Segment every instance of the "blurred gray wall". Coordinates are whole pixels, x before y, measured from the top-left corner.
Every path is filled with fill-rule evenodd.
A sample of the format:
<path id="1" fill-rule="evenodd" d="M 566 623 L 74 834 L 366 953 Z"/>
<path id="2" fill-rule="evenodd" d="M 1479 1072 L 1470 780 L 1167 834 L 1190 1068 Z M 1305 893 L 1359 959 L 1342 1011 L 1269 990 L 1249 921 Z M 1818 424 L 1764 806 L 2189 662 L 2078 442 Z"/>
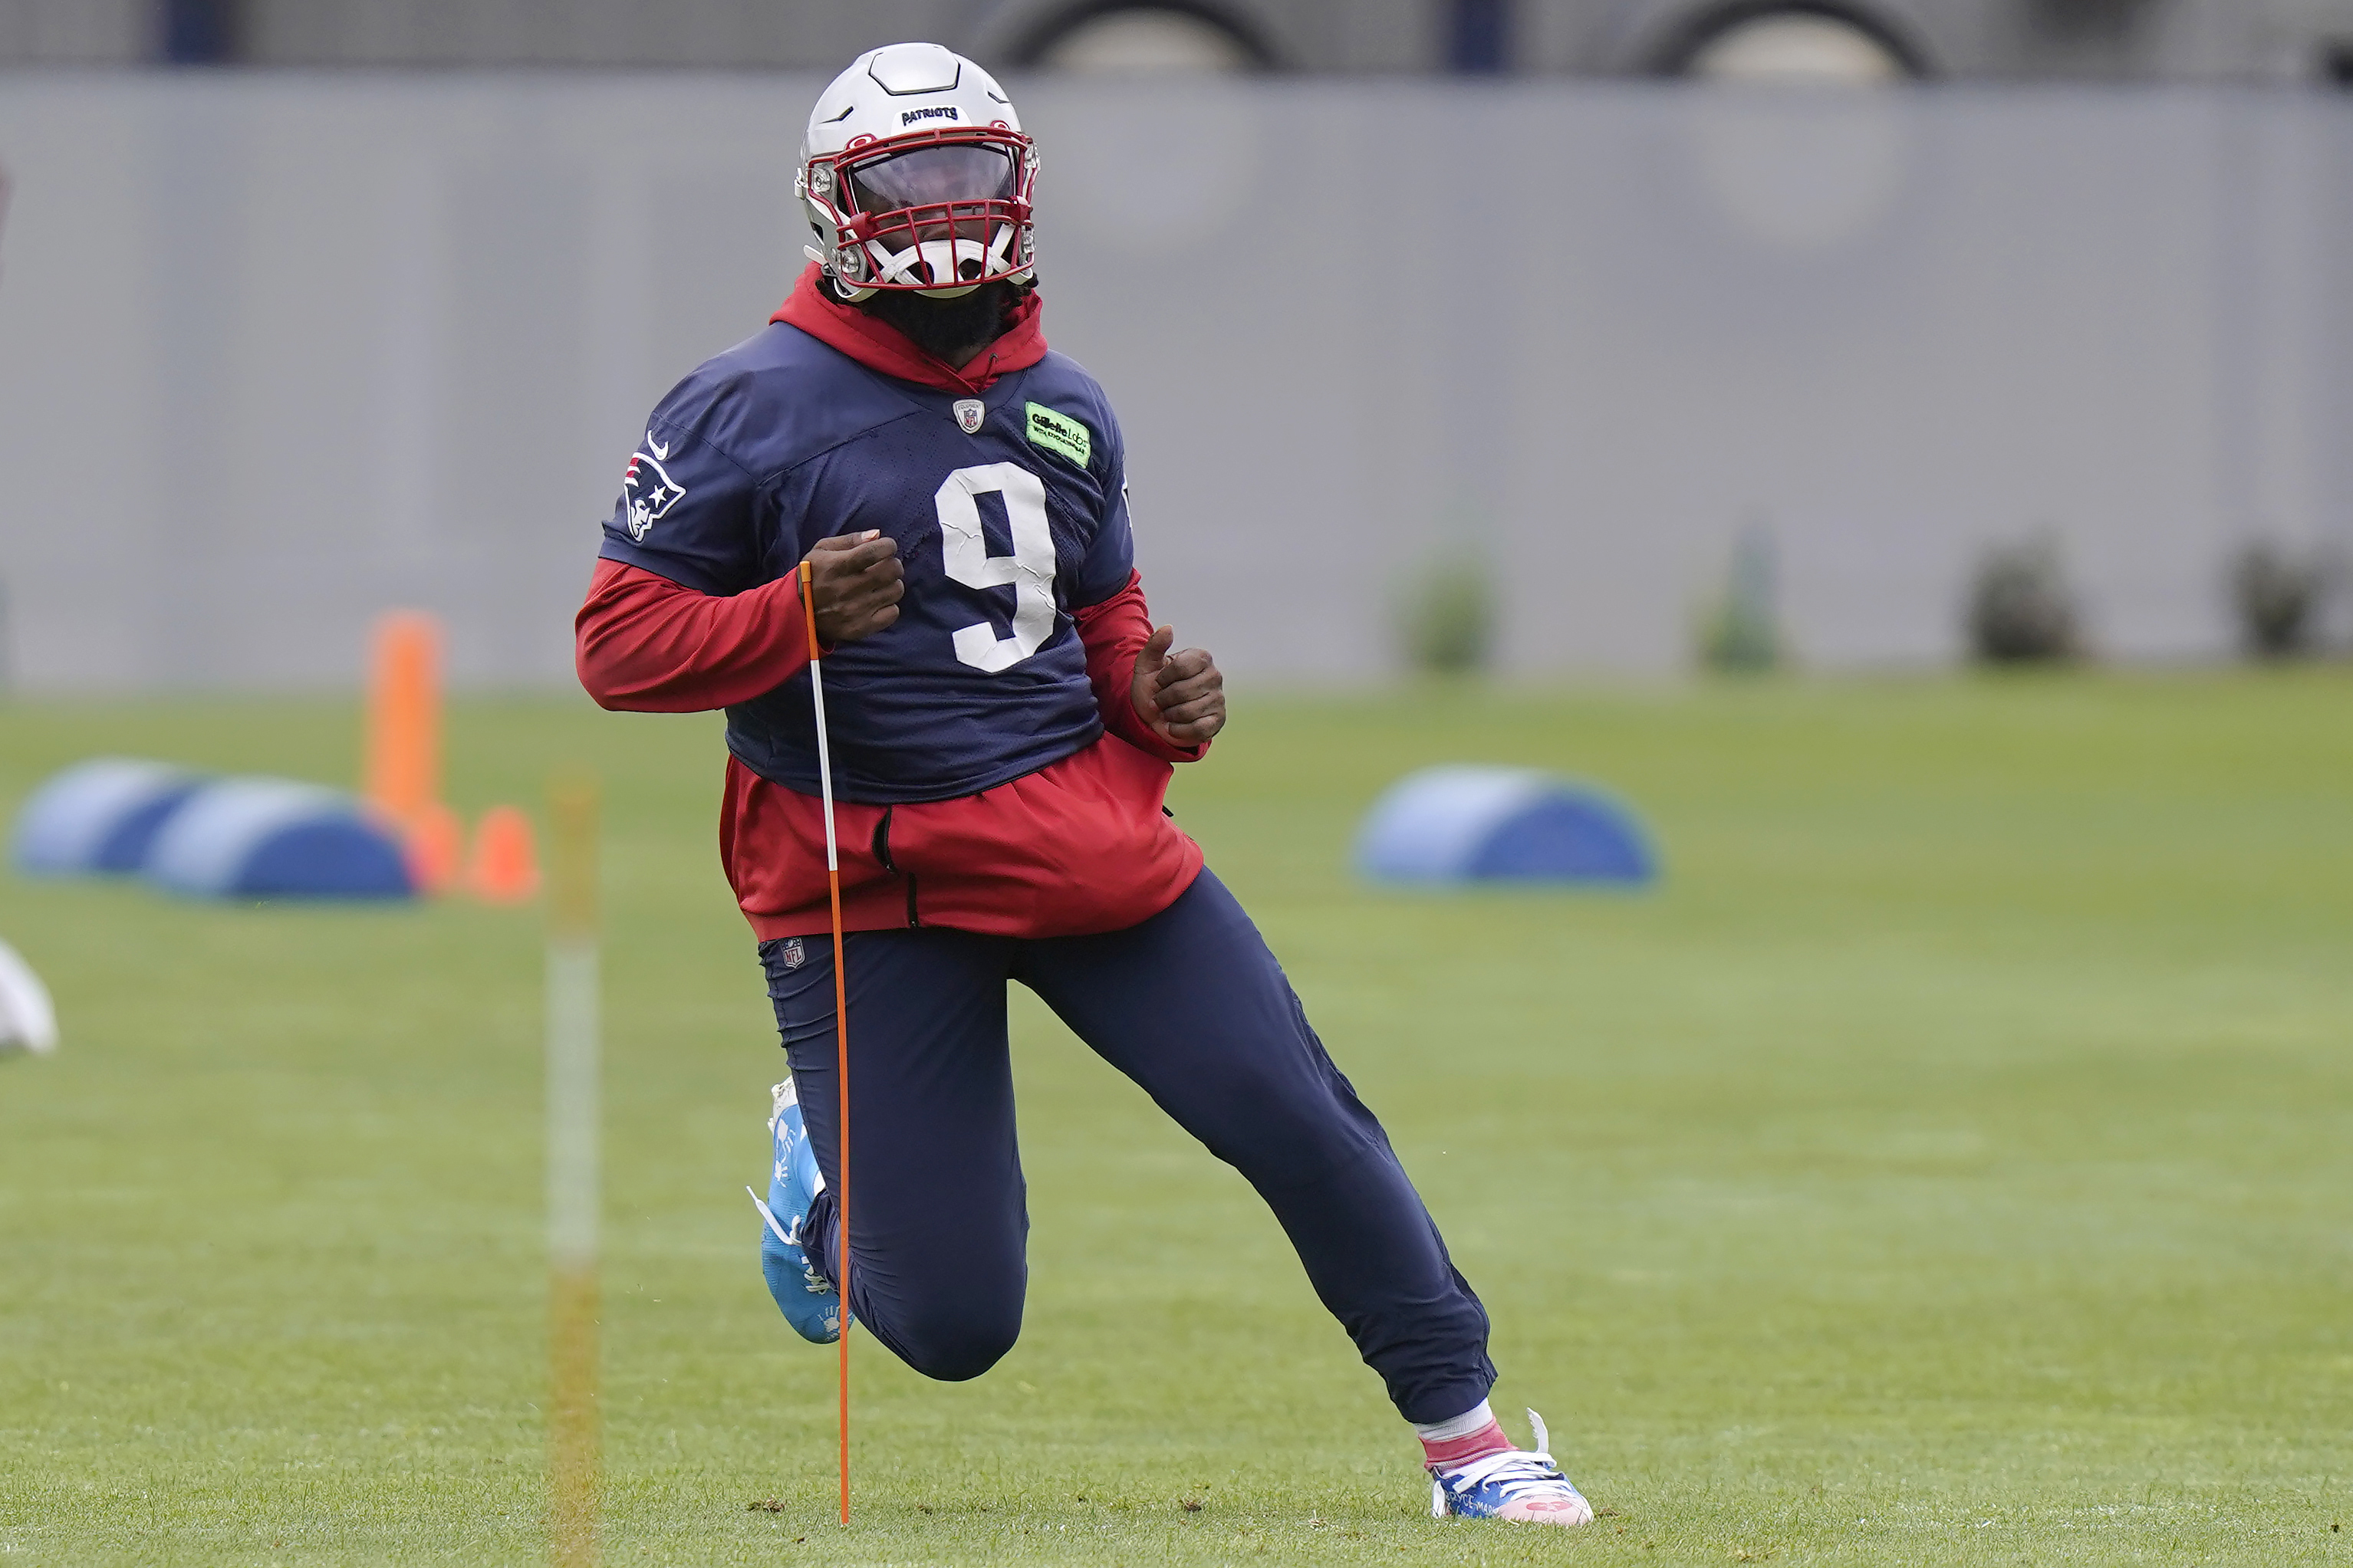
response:
<path id="1" fill-rule="evenodd" d="M 1900 47 L 1930 78 L 2353 82 L 2353 0 L 1175 0 L 1175 8 L 1198 20 L 1214 16 L 1257 58 L 1277 68 L 1329 73 L 1491 69 L 1535 74 L 1648 75 L 1679 68 L 1677 57 L 1711 34 L 1776 10 L 1820 17 L 1832 11 Z M 547 67 L 834 70 L 861 49 L 917 37 L 945 44 L 997 69 L 1042 63 L 1054 42 L 1108 13 L 1168 10 L 1166 0 L 0 0 L 0 65 L 133 63 L 166 58 L 290 67 Z"/>
<path id="2" fill-rule="evenodd" d="M 483 67 L 838 70 L 861 50 L 915 37 L 941 42 L 998 69 L 1036 61 L 1051 42 L 1108 9 L 1092 0 L 0 0 L 0 64 L 129 64 L 193 57 L 174 51 L 172 13 L 204 46 L 193 58 L 261 66 Z M 1214 16 L 1258 58 L 1279 68 L 1352 72 L 1440 69 L 1446 65 L 1445 37 L 1455 0 L 1194 0 L 1175 9 L 1205 20 Z M 2353 0 L 2298 0 L 2295 3 L 2353 4 Z M 2009 0 L 1961 0 L 1977 6 Z"/>
<path id="3" fill-rule="evenodd" d="M 2241 539 L 2345 537 L 2353 510 L 2353 107 L 2338 97 L 2192 89 L 1822 94 L 1613 87 L 1210 80 L 1016 84 L 1045 153 L 1041 241 L 1050 337 L 1104 381 L 1127 426 L 1143 565 L 1157 607 L 1245 677 L 1352 679 L 1395 668 L 1392 599 L 1437 551 L 1483 552 L 1503 584 L 1504 664 L 1521 673 L 1677 668 L 1739 528 L 1770 531 L 1793 642 L 1818 667 L 1922 664 L 1956 656 L 1962 584 L 1983 545 L 2049 526 L 2063 539 L 2102 650 L 2134 659 L 2208 656 L 2230 646 L 2221 564 Z M 0 79 L 0 158 L 14 178 L 0 253 L 0 556 L 16 682 L 40 691 L 341 685 L 355 676 L 366 619 L 385 605 L 424 605 L 449 617 L 455 673 L 476 686 L 567 679 L 570 616 L 644 411 L 689 366 L 758 328 L 799 267 L 790 160 L 816 78 L 199 75 Z"/>

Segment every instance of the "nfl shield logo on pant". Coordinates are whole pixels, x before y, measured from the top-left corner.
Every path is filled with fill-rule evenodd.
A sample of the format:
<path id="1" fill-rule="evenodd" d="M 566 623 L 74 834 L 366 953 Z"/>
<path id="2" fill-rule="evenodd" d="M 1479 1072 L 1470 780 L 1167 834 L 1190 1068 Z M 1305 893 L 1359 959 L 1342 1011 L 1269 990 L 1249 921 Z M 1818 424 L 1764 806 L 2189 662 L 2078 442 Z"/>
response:
<path id="1" fill-rule="evenodd" d="M 784 966 L 789 970 L 797 970 L 804 965 L 806 959 L 806 951 L 801 938 L 796 937 L 787 939 L 780 952 Z"/>

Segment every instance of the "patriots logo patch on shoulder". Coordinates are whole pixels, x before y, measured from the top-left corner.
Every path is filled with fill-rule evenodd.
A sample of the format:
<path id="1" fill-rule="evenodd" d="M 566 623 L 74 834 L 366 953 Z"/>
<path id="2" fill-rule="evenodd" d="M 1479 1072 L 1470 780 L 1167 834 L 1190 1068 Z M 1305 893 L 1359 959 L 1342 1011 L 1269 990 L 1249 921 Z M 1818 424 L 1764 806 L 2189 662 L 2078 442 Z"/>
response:
<path id="1" fill-rule="evenodd" d="M 628 533 L 633 542 L 642 542 L 654 523 L 663 518 L 687 491 L 672 479 L 664 465 L 673 446 L 657 441 L 649 429 L 642 447 L 631 457 L 625 472 L 622 497 L 627 511 Z"/>

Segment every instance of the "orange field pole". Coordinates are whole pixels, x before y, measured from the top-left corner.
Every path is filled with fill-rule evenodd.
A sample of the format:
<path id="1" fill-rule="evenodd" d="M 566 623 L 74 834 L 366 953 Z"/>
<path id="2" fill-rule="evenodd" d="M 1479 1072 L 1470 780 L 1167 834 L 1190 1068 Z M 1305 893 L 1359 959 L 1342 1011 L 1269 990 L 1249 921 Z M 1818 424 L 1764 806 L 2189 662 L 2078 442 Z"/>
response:
<path id="1" fill-rule="evenodd" d="M 840 1521 L 846 1527 L 850 1521 L 849 1447 L 849 1376 L 850 1300 L 849 1068 L 844 930 L 828 741 L 823 694 L 820 650 L 814 613 L 812 565 L 806 558 L 799 565 L 798 577 L 808 647 L 825 831 L 837 1008 L 837 1167 L 838 1286 L 841 1306 L 839 1344 L 839 1462 Z"/>
<path id="2" fill-rule="evenodd" d="M 363 786 L 364 798 L 392 822 L 411 829 L 438 800 L 441 782 L 441 627 L 436 616 L 418 611 L 393 611 L 377 620 L 371 647 Z"/>

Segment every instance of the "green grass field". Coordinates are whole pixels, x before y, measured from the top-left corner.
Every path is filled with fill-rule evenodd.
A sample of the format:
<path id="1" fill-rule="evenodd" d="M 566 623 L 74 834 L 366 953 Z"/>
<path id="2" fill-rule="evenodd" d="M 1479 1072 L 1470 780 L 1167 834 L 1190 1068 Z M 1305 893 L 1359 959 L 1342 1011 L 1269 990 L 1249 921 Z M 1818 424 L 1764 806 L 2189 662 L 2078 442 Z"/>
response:
<path id="1" fill-rule="evenodd" d="M 763 1179 L 766 1089 L 780 1064 L 748 940 L 715 868 L 716 725 L 599 714 L 578 703 L 471 703 L 453 714 L 451 793 L 461 808 L 537 799 L 554 763 L 598 769 L 608 811 L 607 1397 L 608 1563 L 2353 1563 L 2353 677 L 2326 671 L 1717 687 L 1645 693 L 1414 692 L 1245 702 L 1213 760 L 1179 778 L 1175 807 L 1265 927 L 1335 1054 L 1386 1123 L 1495 1321 L 1500 1411 L 1534 1404 L 1603 1518 L 1583 1533 L 1430 1522 L 1412 1445 L 1249 1192 L 1019 994 L 1016 1048 L 1035 1228 L 1026 1338 L 975 1384 L 926 1384 L 865 1342 L 859 1361 L 859 1522 L 831 1522 L 833 1358 L 790 1337 L 762 1289 L 744 1184 Z M 533 914 L 452 904 L 397 912 L 188 907 L 130 888 L 0 879 L 0 929 L 50 980 L 67 1037 L 56 1059 L 0 1062 L 0 1560 L 30 1563 L 528 1563 L 541 1556 L 540 934 Z M 1608 782 L 1652 816 L 1671 876 L 1645 897 L 1398 897 L 1356 886 L 1343 865 L 1354 820 L 1389 778 L 1441 758 L 1541 763 Z M 326 702 L 0 708 L 0 806 L 67 762 L 104 750 L 343 781 L 354 770 L 355 715 Z"/>

